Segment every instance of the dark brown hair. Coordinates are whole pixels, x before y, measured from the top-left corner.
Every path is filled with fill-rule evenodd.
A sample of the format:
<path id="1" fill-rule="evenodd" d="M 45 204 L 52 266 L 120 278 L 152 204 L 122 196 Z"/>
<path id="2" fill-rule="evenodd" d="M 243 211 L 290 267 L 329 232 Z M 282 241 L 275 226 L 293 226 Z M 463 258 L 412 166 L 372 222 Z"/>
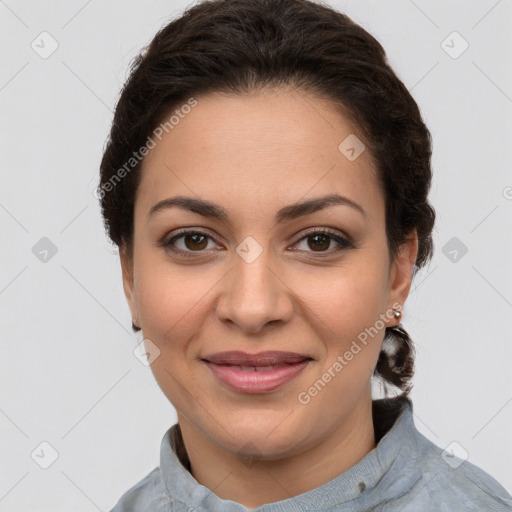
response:
<path id="1" fill-rule="evenodd" d="M 413 275 L 432 258 L 433 251 L 432 232 L 435 220 L 435 213 L 427 198 L 431 183 L 431 136 L 410 93 L 388 64 L 384 49 L 375 38 L 345 15 L 325 5 L 307 0 L 206 0 L 193 6 L 159 30 L 153 39 L 131 63 L 129 76 L 121 92 L 100 167 L 100 184 L 97 191 L 108 236 L 119 247 L 124 246 L 132 255 L 133 239 L 134 205 L 143 159 L 136 153 L 147 144 L 156 128 L 178 106 L 190 103 L 190 98 L 211 92 L 242 94 L 258 88 L 289 85 L 329 100 L 356 124 L 377 170 L 377 177 L 385 198 L 386 230 L 390 258 L 394 259 L 400 246 L 416 228 L 419 240 L 419 250 Z M 410 392 L 414 363 L 414 347 L 406 331 L 399 325 L 388 328 L 374 374 L 382 378 L 387 396 L 389 383 L 401 390 L 404 397 Z M 133 324 L 134 332 L 141 329 Z"/>

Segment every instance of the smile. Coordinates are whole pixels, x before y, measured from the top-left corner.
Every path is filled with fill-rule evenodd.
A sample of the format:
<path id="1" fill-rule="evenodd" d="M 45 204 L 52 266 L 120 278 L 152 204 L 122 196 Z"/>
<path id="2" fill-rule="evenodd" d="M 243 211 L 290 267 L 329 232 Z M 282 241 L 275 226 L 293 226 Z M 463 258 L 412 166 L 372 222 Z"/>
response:
<path id="1" fill-rule="evenodd" d="M 297 376 L 306 368 L 312 359 L 306 359 L 299 362 L 293 363 L 284 363 L 268 366 L 245 366 L 230 364 L 217 364 L 207 360 L 203 360 L 217 380 L 231 389 L 239 392 L 252 394 L 261 393 L 267 393 L 275 390 L 294 379 Z"/>

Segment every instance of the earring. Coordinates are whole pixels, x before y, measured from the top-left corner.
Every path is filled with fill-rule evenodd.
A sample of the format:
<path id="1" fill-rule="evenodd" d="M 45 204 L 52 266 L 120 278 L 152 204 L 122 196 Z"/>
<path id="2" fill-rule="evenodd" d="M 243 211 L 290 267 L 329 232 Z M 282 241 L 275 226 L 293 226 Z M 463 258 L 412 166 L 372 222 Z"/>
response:
<path id="1" fill-rule="evenodd" d="M 401 311 L 394 309 L 393 308 L 393 313 L 395 317 L 396 318 L 400 318 L 402 314 Z"/>

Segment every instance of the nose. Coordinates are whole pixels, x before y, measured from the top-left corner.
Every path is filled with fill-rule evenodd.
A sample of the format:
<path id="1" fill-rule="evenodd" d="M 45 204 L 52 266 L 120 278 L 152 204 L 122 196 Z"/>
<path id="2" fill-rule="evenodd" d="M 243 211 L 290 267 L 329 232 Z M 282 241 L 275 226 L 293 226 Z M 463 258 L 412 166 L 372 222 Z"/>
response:
<path id="1" fill-rule="evenodd" d="M 222 281 L 219 298 L 216 305 L 216 315 L 221 321 L 237 325 L 240 329 L 248 333 L 259 333 L 268 323 L 286 323 L 291 319 L 293 312 L 293 294 L 290 286 L 280 274 L 278 266 L 274 265 L 267 256 L 269 251 L 265 251 L 250 263 L 237 254 L 234 259 L 234 265 Z"/>

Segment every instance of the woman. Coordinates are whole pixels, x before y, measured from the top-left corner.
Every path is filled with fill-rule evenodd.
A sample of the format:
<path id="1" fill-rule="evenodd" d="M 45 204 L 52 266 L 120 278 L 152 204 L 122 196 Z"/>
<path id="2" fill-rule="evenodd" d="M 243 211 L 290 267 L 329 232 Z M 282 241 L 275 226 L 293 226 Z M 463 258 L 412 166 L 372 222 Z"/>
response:
<path id="1" fill-rule="evenodd" d="M 136 331 L 143 330 L 146 358 L 160 387 L 177 411 L 178 421 L 162 439 L 160 465 L 121 497 L 113 512 L 186 510 L 279 512 L 305 510 L 367 511 L 512 510 L 512 498 L 500 484 L 473 464 L 449 457 L 416 430 L 409 396 L 414 358 L 412 342 L 400 322 L 415 271 L 431 259 L 435 213 L 427 198 L 431 182 L 431 138 L 413 98 L 388 65 L 381 44 L 343 14 L 308 0 L 216 0 L 198 4 L 162 29 L 135 62 L 116 109 L 111 134 L 103 156 L 99 194 L 107 232 L 120 251 L 124 288 Z M 373 399 L 372 380 L 384 383 L 386 398 Z"/>

